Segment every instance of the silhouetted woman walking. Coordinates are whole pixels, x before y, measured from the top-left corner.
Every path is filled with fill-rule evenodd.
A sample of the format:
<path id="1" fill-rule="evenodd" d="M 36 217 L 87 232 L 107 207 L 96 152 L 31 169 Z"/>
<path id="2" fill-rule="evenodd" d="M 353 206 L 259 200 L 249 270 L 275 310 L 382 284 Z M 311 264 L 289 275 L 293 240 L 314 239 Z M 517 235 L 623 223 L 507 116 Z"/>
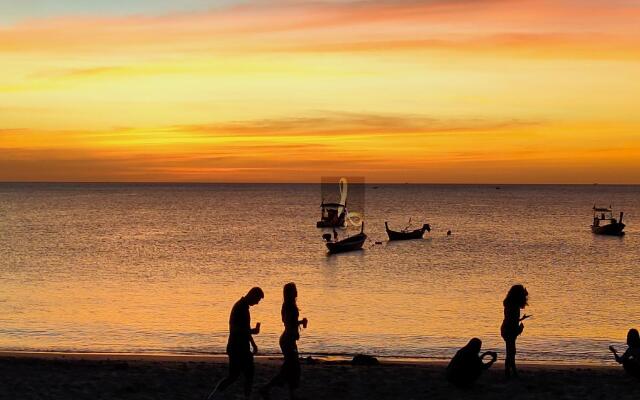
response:
<path id="1" fill-rule="evenodd" d="M 295 283 L 291 282 L 286 284 L 283 289 L 283 303 L 281 311 L 282 320 L 284 324 L 284 331 L 281 336 L 279 342 L 284 358 L 284 362 L 279 372 L 260 392 L 263 398 L 268 399 L 270 391 L 273 386 L 279 386 L 288 385 L 291 399 L 295 399 L 295 390 L 299 385 L 301 370 L 298 353 L 297 342 L 299 338 L 299 326 L 302 325 L 305 329 L 307 325 L 307 319 L 298 320 L 299 316 L 299 310 L 296 303 L 297 295 L 297 289 Z"/>
<path id="2" fill-rule="evenodd" d="M 528 304 L 528 293 L 526 289 L 522 284 L 512 286 L 503 302 L 504 310 L 504 319 L 501 328 L 501 335 L 505 342 L 506 346 L 505 375 L 509 379 L 513 373 L 514 378 L 518 376 L 515 360 L 516 352 L 516 339 L 522 332 L 524 328 L 523 320 L 529 317 L 526 313 L 521 319 L 520 314 L 520 310 L 525 308 Z"/>

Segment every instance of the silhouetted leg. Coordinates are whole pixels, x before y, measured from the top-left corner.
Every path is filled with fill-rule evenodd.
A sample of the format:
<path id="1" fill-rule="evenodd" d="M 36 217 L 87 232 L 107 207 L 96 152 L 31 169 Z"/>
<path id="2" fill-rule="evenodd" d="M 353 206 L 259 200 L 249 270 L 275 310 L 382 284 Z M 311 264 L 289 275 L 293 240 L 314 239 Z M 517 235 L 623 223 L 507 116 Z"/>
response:
<path id="1" fill-rule="evenodd" d="M 269 381 L 267 385 L 263 387 L 260 391 L 261 396 L 265 399 L 269 398 L 270 391 L 274 386 L 278 386 L 278 387 L 282 386 L 286 383 L 286 379 L 288 366 L 288 358 L 286 354 L 284 356 L 284 361 L 278 373 Z M 282 342 L 281 347 L 282 349 Z"/>
<path id="2" fill-rule="evenodd" d="M 515 365 L 516 349 L 516 338 L 505 338 L 506 347 L 505 370 L 505 375 L 508 379 L 511 375 L 512 372 L 514 376 L 517 376 L 516 363 Z"/>
<path id="3" fill-rule="evenodd" d="M 283 372 L 284 364 L 283 366 L 276 376 L 274 376 L 268 383 L 265 387 L 265 388 L 270 389 L 275 386 L 279 387 L 284 385 L 285 383 Z"/>
<path id="4" fill-rule="evenodd" d="M 222 392 L 228 387 L 236 381 L 243 371 L 245 369 L 244 366 L 246 362 L 243 357 L 238 355 L 232 352 L 229 356 L 229 369 L 228 376 L 224 378 L 220 381 L 209 395 L 207 399 L 214 398 L 215 394 Z"/>
<path id="5" fill-rule="evenodd" d="M 251 395 L 252 388 L 254 375 L 254 366 L 253 357 L 251 354 L 250 359 L 245 367 L 244 371 L 245 379 L 244 393 L 246 398 L 249 399 Z"/>
<path id="6" fill-rule="evenodd" d="M 281 387 L 287 384 L 291 400 L 295 398 L 295 390 L 298 388 L 299 384 L 301 370 L 297 352 L 292 352 L 285 355 L 284 362 L 279 372 L 261 391 L 261 393 L 264 399 L 268 399 L 271 388 L 275 386 Z"/>
<path id="7" fill-rule="evenodd" d="M 283 334 L 280 339 L 280 346 L 284 359 L 283 363 L 277 375 L 264 387 L 259 391 L 264 399 L 268 399 L 271 388 L 275 386 L 284 386 L 285 382 L 289 387 L 289 392 L 292 399 L 294 398 L 294 390 L 299 386 L 300 371 L 300 367 L 297 347 L 295 339 L 285 334 Z"/>
<path id="8" fill-rule="evenodd" d="M 237 380 L 240 375 L 241 371 L 239 370 L 233 370 L 230 366 L 230 371 L 228 376 L 224 378 L 220 381 L 209 395 L 207 399 L 210 399 L 214 397 L 217 392 L 222 392 L 229 386 Z"/>
<path id="9" fill-rule="evenodd" d="M 239 372 L 238 374 L 230 375 L 219 382 L 214 390 L 214 394 L 216 392 L 221 392 L 223 391 L 234 382 L 236 381 L 239 376 Z"/>
<path id="10" fill-rule="evenodd" d="M 273 377 L 265 386 L 260 389 L 260 393 L 263 399 L 269 399 L 270 397 L 270 393 L 271 389 L 275 386 L 283 386 L 284 384 L 284 379 L 282 375 L 282 368 L 278 373 L 278 374 Z"/>
<path id="11" fill-rule="evenodd" d="M 291 355 L 289 367 L 290 372 L 289 381 L 289 387 L 290 399 L 292 400 L 296 398 L 295 391 L 299 386 L 301 372 L 301 368 L 299 358 L 297 351 Z"/>

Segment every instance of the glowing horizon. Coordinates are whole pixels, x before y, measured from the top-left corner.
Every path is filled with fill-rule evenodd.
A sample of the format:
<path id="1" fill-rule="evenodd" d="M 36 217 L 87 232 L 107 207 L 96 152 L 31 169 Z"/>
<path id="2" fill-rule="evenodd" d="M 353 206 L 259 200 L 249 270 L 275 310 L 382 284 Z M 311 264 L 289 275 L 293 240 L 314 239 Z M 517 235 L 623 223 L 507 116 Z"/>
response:
<path id="1" fill-rule="evenodd" d="M 41 0 L 38 9 L 21 6 L 0 16 L 0 56 L 3 65 L 0 80 L 0 181 L 318 182 L 322 175 L 360 175 L 373 182 L 484 183 L 640 183 L 640 116 L 636 111 L 640 96 L 640 6 L 626 1 L 603 2 L 549 1 L 417 1 L 399 2 L 346 1 L 306 2 L 301 1 L 251 2 L 189 0 L 178 7 L 174 2 L 138 0 L 117 8 L 100 1 L 74 2 Z"/>

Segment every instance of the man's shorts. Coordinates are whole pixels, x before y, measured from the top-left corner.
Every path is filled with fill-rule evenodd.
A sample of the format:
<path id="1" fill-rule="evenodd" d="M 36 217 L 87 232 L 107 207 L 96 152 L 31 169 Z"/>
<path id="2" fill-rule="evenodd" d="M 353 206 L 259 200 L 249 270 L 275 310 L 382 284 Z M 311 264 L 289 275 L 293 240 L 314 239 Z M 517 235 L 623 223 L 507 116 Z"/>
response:
<path id="1" fill-rule="evenodd" d="M 237 351 L 228 351 L 229 363 L 229 375 L 243 374 L 248 376 L 253 375 L 254 365 L 254 360 L 253 355 L 250 351 L 246 350 L 241 350 Z"/>

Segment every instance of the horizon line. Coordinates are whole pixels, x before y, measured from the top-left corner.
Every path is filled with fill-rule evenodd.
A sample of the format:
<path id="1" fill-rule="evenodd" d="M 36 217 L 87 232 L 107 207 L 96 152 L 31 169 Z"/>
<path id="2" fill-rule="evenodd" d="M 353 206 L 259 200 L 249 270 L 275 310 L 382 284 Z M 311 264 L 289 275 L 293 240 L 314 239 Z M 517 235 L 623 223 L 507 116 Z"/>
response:
<path id="1" fill-rule="evenodd" d="M 242 185 L 271 184 L 275 185 L 282 184 L 298 184 L 302 185 L 327 183 L 319 180 L 311 182 L 310 181 L 280 182 L 254 182 L 242 181 L 238 182 L 220 181 L 0 181 L 0 185 L 11 184 L 107 184 L 158 185 L 220 185 L 225 184 Z M 640 183 L 601 183 L 597 182 L 591 183 L 557 183 L 559 182 L 551 183 L 529 183 L 525 182 L 517 183 L 483 182 L 385 182 L 365 181 L 365 185 L 447 185 L 451 186 L 456 185 L 508 186 L 527 185 L 551 186 L 555 185 L 560 186 L 640 186 Z M 356 185 L 361 183 L 352 183 Z"/>

